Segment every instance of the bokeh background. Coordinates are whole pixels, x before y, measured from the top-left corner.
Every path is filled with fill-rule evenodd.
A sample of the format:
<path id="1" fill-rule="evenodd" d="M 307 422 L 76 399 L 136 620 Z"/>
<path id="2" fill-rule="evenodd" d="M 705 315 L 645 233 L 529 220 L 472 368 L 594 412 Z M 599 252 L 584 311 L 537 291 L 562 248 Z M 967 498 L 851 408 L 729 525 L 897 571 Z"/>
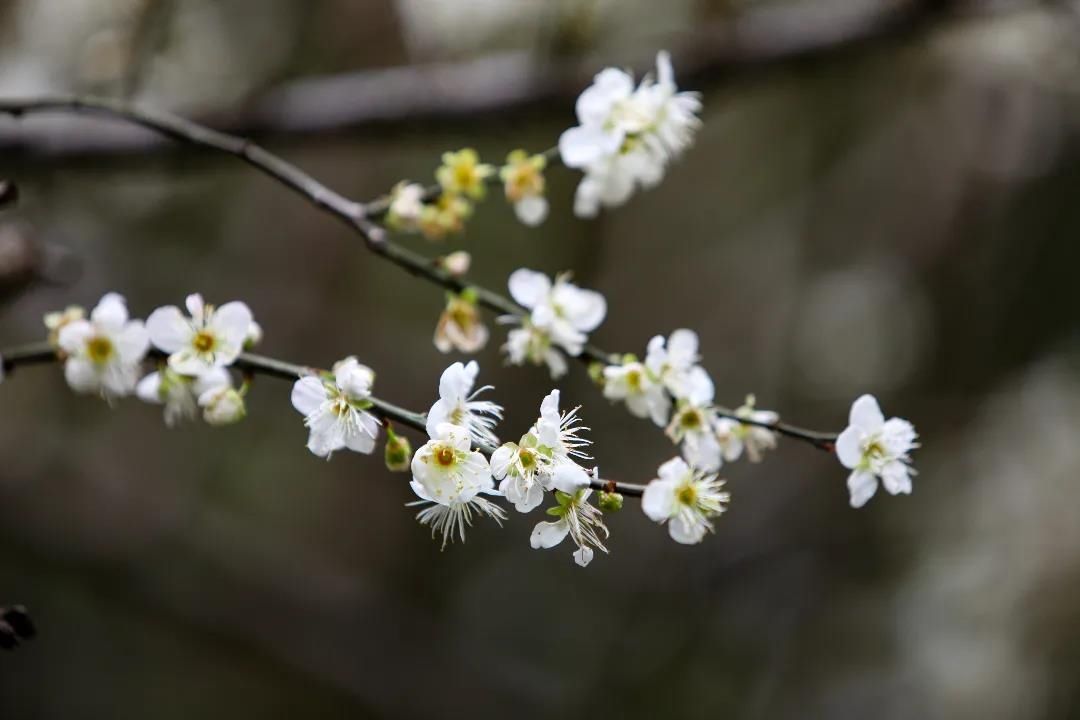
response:
<path id="1" fill-rule="evenodd" d="M 284 382 L 257 381 L 246 421 L 236 427 L 165 429 L 158 409 L 130 399 L 116 407 L 68 392 L 57 367 L 24 368 L 0 387 L 0 603 L 27 603 L 41 628 L 39 639 L 0 658 L 0 718 L 538 717 L 1051 718 L 1075 716 L 1080 706 L 1080 344 L 1075 266 L 1080 259 L 1080 6 L 1076 3 L 874 0 L 0 0 L 0 96 L 72 91 L 130 98 L 254 137 L 353 198 L 374 198 L 402 178 L 429 181 L 441 151 L 471 145 L 496 163 L 512 148 L 546 149 L 573 120 L 573 99 L 597 69 L 611 64 L 647 71 L 658 48 L 670 48 L 682 86 L 705 93 L 704 125 L 696 145 L 658 188 L 591 222 L 571 218 L 575 173 L 555 167 L 548 173 L 553 215 L 538 231 L 521 226 L 495 192 L 462 235 L 441 246 L 405 239 L 424 253 L 472 252 L 476 282 L 501 288 L 512 269 L 573 270 L 578 281 L 607 295 L 610 315 L 593 339 L 607 349 L 642 352 L 652 334 L 695 327 L 722 403 L 737 406 L 748 391 L 798 425 L 840 431 L 852 398 L 870 390 L 890 413 L 913 419 L 924 438 L 912 497 L 878 496 L 860 512 L 848 508 L 844 470 L 830 455 L 787 441 L 762 464 L 726 467 L 733 507 L 702 546 L 679 548 L 632 503 L 610 520 L 612 553 L 580 570 L 566 546 L 540 553 L 527 545 L 535 515 L 478 527 L 444 553 L 413 520 L 407 484 L 375 458 L 342 453 L 327 464 L 311 456 Z M 432 403 L 445 358 L 430 343 L 443 293 L 375 259 L 343 227 L 237 161 L 170 144 L 132 127 L 86 118 L 0 119 L 0 175 L 20 184 L 21 205 L 0 215 L 0 348 L 43 338 L 42 313 L 119 289 L 139 316 L 197 289 L 213 300 L 246 299 L 266 330 L 265 353 L 322 366 L 352 352 L 378 371 L 377 393 L 419 411 Z M 567 403 L 582 405 L 604 475 L 645 482 L 673 449 L 657 429 L 606 403 L 578 367 L 561 384 Z M 502 436 L 519 435 L 551 385 L 543 369 L 502 367 L 499 328 L 478 361 L 508 413 Z"/>

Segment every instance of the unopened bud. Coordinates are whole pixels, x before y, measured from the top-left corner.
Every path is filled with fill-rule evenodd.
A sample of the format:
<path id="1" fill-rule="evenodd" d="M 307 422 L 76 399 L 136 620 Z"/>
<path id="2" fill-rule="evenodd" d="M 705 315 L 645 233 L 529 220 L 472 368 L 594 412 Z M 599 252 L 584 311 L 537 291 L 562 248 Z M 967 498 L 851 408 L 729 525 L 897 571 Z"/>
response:
<path id="1" fill-rule="evenodd" d="M 469 271 L 471 264 L 471 256 L 468 252 L 462 251 L 455 251 L 441 258 L 440 264 L 450 274 L 455 277 L 460 277 L 465 275 Z"/>
<path id="2" fill-rule="evenodd" d="M 600 491 L 598 503 L 601 510 L 606 513 L 612 513 L 617 512 L 623 508 L 624 497 L 620 493 Z"/>
<path id="3" fill-rule="evenodd" d="M 387 439 L 385 449 L 385 462 L 388 469 L 393 472 L 400 472 L 409 471 L 412 453 L 411 445 L 407 439 L 394 433 L 392 429 L 387 427 Z"/>

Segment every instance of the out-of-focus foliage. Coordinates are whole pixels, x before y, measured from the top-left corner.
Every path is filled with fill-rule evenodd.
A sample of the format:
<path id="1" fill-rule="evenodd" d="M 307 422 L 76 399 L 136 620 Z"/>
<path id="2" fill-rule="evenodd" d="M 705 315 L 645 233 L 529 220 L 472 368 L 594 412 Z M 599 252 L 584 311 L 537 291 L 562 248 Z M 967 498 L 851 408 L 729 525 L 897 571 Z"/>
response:
<path id="1" fill-rule="evenodd" d="M 738 405 L 747 391 L 801 425 L 841 430 L 851 398 L 870 390 L 923 434 L 914 494 L 851 511 L 836 458 L 787 442 L 766 463 L 724 468 L 733 504 L 703 545 L 679 548 L 631 502 L 610 520 L 612 552 L 582 571 L 563 552 L 537 553 L 527 546 L 533 518 L 512 517 L 503 530 L 483 526 L 443 553 L 404 506 L 412 493 L 378 456 L 313 459 L 284 384 L 259 378 L 249 396 L 249 417 L 236 427 L 164 429 L 159 409 L 131 401 L 114 408 L 69 393 L 56 367 L 26 368 L 0 386 L 0 604 L 26 603 L 41 636 L 0 661 L 0 718 L 436 716 L 1055 718 L 1075 712 L 1080 651 L 1080 513 L 1070 491 L 1080 473 L 1077 290 L 1080 166 L 1080 24 L 1073 8 L 1020 3 L 964 3 L 960 13 L 740 75 L 703 62 L 689 84 L 705 93 L 704 127 L 694 148 L 655 189 L 591 223 L 571 219 L 574 174 L 548 169 L 551 217 L 538 231 L 523 227 L 496 197 L 482 203 L 464 236 L 439 246 L 408 240 L 430 254 L 469 250 L 476 280 L 499 287 L 516 267 L 573 271 L 580 284 L 603 291 L 612 309 L 594 338 L 603 347 L 641 353 L 650 335 L 695 327 L 722 403 Z M 18 152 L 0 149 L 0 176 L 19 182 L 21 206 L 0 214 L 0 346 L 43 337 L 42 313 L 120 289 L 138 315 L 195 291 L 250 303 L 265 330 L 267 353 L 321 365 L 351 353 L 378 371 L 377 393 L 415 410 L 430 406 L 445 359 L 430 341 L 445 295 L 365 254 L 347 231 L 239 163 L 181 149 L 71 157 Z M 120 95 L 224 120 L 253 108 L 273 89 L 317 75 L 527 51 L 532 57 L 649 62 L 657 47 L 677 49 L 704 27 L 721 34 L 748 13 L 806 11 L 812 0 L 642 2 L 189 0 L 9 0 L 0 3 L 0 96 L 67 90 Z M 442 151 L 470 145 L 495 162 L 513 148 L 545 149 L 574 121 L 570 97 L 509 115 L 496 109 L 447 124 L 395 122 L 348 132 L 268 135 L 268 144 L 350 196 L 369 199 L 404 179 L 429 180 Z M 606 402 L 579 368 L 562 385 L 566 405 L 582 404 L 603 474 L 643 482 L 675 451 L 658 431 Z M 509 414 L 500 435 L 511 439 L 524 430 L 550 384 L 544 370 L 501 367 L 498 330 L 478 360 Z M 14 237 L 78 259 L 79 273 L 6 274 Z M 840 37 L 870 2 L 824 4 Z M 79 121 L 58 125 L 68 137 L 101 124 Z M 809 26 L 792 22 L 767 25 L 795 37 Z"/>

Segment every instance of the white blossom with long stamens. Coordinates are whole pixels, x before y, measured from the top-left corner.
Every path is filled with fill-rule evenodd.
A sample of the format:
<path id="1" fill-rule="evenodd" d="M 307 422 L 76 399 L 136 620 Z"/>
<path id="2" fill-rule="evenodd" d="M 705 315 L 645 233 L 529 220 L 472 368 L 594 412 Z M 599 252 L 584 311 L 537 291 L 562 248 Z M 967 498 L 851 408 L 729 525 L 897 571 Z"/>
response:
<path id="1" fill-rule="evenodd" d="M 169 355 L 168 364 L 175 372 L 192 377 L 212 368 L 231 365 L 237 359 L 252 331 L 253 321 L 251 310 L 242 302 L 229 302 L 217 308 L 204 302 L 200 294 L 191 294 L 186 299 L 185 304 L 190 316 L 185 316 L 175 305 L 157 308 L 147 319 L 147 328 L 153 345 Z"/>
<path id="2" fill-rule="evenodd" d="M 141 363 L 149 348 L 149 338 L 143 323 L 138 320 L 130 320 L 124 297 L 115 293 L 109 293 L 103 297 L 91 313 L 90 319 L 77 319 L 63 325 L 59 330 L 57 341 L 59 348 L 66 356 L 64 364 L 65 377 L 71 388 L 80 393 L 98 393 L 108 400 L 128 395 L 134 391 L 141 372 Z"/>
<path id="3" fill-rule="evenodd" d="M 350 357 L 335 364 L 331 377 L 308 376 L 300 378 L 294 385 L 291 398 L 294 408 L 305 416 L 304 421 L 310 432 L 307 447 L 315 455 L 329 459 L 333 452 L 345 448 L 368 455 L 373 451 L 380 421 L 369 411 L 374 374 L 371 369 L 359 363 L 355 357 Z"/>
<path id="4" fill-rule="evenodd" d="M 440 424 L 448 423 L 465 428 L 474 441 L 490 445 L 499 444 L 493 430 L 502 417 L 503 408 L 494 402 L 475 399 L 479 394 L 493 388 L 486 386 L 473 390 L 479 370 L 478 362 L 472 361 L 466 365 L 457 361 L 444 370 L 439 383 L 439 398 L 428 411 L 426 426 L 429 436 L 434 438 Z"/>
<path id="5" fill-rule="evenodd" d="M 725 481 L 717 480 L 716 476 L 691 467 L 684 459 L 676 457 L 661 465 L 658 472 L 659 477 L 649 483 L 642 498 L 642 510 L 651 519 L 659 523 L 667 523 L 670 537 L 681 544 L 695 544 L 701 542 L 707 532 L 713 530 L 712 519 L 723 513 L 730 498 L 729 494 L 721 490 Z"/>

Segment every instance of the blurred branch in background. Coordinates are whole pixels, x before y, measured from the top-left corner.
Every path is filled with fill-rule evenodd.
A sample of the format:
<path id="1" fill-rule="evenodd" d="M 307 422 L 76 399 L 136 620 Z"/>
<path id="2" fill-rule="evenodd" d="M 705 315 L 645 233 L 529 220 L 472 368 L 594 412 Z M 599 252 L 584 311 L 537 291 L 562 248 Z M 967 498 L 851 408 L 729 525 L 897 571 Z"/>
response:
<path id="1" fill-rule="evenodd" d="M 369 70 L 303 79 L 286 84 L 247 103 L 247 109 L 227 112 L 189 110 L 184 113 L 225 131 L 250 135 L 281 134 L 301 135 L 351 130 L 373 124 L 422 120 L 436 122 L 473 117 L 478 113 L 531 108 L 554 100 L 571 101 L 590 80 L 597 63 L 589 58 L 549 58 L 515 50 L 460 61 Z M 1039 2 L 996 3 L 949 0 L 906 0 L 850 3 L 846 2 L 758 4 L 684 34 L 671 47 L 682 75 L 700 83 L 716 77 L 726 79 L 821 59 L 888 41 L 900 41 L 947 20 L 975 19 L 1034 8 Z M 99 125 L 70 133 L 0 128 L 0 150 L 41 155 L 127 153 L 164 147 L 161 139 L 134 129 Z M 146 30 L 138 44 L 143 53 L 151 53 L 159 30 L 152 25 L 168 17 L 167 2 L 150 4 L 161 11 L 147 11 Z M 614 59 L 642 70 L 652 64 L 653 48 L 646 54 Z M 124 94 L 135 90 L 145 56 L 133 64 Z"/>
<path id="2" fill-rule="evenodd" d="M 18 647 L 22 641 L 32 639 L 36 634 L 36 628 L 25 607 L 18 605 L 10 607 L 0 607 L 0 648 L 9 650 Z"/>

